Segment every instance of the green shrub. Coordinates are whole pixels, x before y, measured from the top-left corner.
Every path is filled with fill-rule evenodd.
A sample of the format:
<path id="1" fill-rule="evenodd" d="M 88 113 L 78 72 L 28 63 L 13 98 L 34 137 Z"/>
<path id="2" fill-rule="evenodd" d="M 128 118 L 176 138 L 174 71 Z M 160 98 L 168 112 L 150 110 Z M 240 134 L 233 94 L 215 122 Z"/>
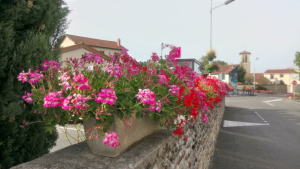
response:
<path id="1" fill-rule="evenodd" d="M 260 85 L 256 85 L 255 90 L 266 90 L 268 89 Z"/>
<path id="2" fill-rule="evenodd" d="M 57 139 L 57 132 L 55 131 L 51 134 L 46 133 L 44 127 L 44 123 L 35 123 L 22 128 L 24 121 L 38 121 L 43 118 L 42 114 L 33 113 L 34 111 L 31 106 L 21 102 L 21 96 L 23 96 L 25 91 L 30 91 L 31 85 L 20 83 L 16 78 L 21 71 L 26 71 L 30 68 L 34 68 L 45 60 L 59 60 L 60 53 L 59 46 L 63 37 L 64 31 L 67 27 L 66 16 L 69 11 L 64 5 L 64 1 L 48 1 L 2 0 L 0 7 L 0 56 L 1 60 L 0 69 L 0 169 L 6 169 L 11 167 L 37 158 L 45 154 L 54 146 Z"/>

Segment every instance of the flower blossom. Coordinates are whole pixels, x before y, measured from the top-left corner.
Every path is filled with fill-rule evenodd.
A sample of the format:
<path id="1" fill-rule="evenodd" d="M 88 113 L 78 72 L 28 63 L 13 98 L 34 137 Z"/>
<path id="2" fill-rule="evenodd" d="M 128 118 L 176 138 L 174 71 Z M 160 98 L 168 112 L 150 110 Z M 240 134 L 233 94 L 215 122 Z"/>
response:
<path id="1" fill-rule="evenodd" d="M 156 105 L 152 105 L 149 107 L 152 112 L 155 110 L 159 112 L 160 114 L 161 110 L 161 106 L 162 106 L 160 101 L 159 101 L 154 104 Z"/>
<path id="2" fill-rule="evenodd" d="M 68 96 L 68 97 L 64 99 L 62 105 L 62 109 L 67 110 L 72 108 L 73 107 L 69 105 L 70 101 L 70 100 L 72 97 L 73 96 Z"/>
<path id="3" fill-rule="evenodd" d="M 113 132 L 110 134 L 109 135 L 106 131 L 105 135 L 106 137 L 103 141 L 103 143 L 107 145 L 108 147 L 110 146 L 115 147 L 119 144 L 118 141 L 119 139 L 115 132 Z"/>
<path id="4" fill-rule="evenodd" d="M 101 92 L 98 93 L 98 97 L 95 98 L 95 101 L 98 103 L 103 102 L 101 103 L 106 103 L 110 105 L 113 105 L 117 99 L 116 95 L 114 90 L 110 89 L 101 89 Z"/>
<path id="5" fill-rule="evenodd" d="M 103 58 L 98 54 L 90 52 L 83 54 L 81 60 L 79 60 L 83 63 L 87 62 L 88 63 L 94 63 L 101 64 L 103 62 Z"/>
<path id="6" fill-rule="evenodd" d="M 139 99 L 142 103 L 146 104 L 155 105 L 155 96 L 154 92 L 149 90 L 150 89 L 143 89 L 145 90 L 139 89 L 139 93 L 136 95 L 137 99 L 138 101 Z"/>
<path id="7" fill-rule="evenodd" d="M 63 94 L 60 92 L 49 92 L 49 94 L 48 95 L 44 97 L 44 107 L 49 107 L 49 108 L 53 107 L 57 107 L 62 105 L 62 101 L 63 102 L 65 98 L 60 96 Z"/>
<path id="8" fill-rule="evenodd" d="M 24 84 L 24 82 L 28 82 L 32 84 L 34 84 L 40 81 L 40 79 L 42 79 L 44 77 L 40 70 L 35 70 L 33 73 L 32 69 L 29 69 L 28 73 L 24 72 L 24 71 L 20 73 L 18 77 L 16 78 L 19 80 L 23 82 Z"/>
<path id="9" fill-rule="evenodd" d="M 59 85 L 64 87 L 66 90 L 70 89 L 71 87 L 68 81 L 70 79 L 70 75 L 69 77 L 68 72 L 65 72 L 63 75 L 58 78 L 59 79 L 63 82 L 61 83 L 59 83 Z"/>
<path id="10" fill-rule="evenodd" d="M 81 90 L 86 89 L 90 89 L 90 84 L 88 82 L 88 78 L 85 78 L 83 74 L 82 75 L 80 71 L 78 75 L 75 74 L 77 73 L 74 73 L 74 75 L 73 79 L 75 83 L 78 83 L 75 88 L 77 89 L 79 88 Z"/>
<path id="11" fill-rule="evenodd" d="M 179 94 L 180 87 L 175 85 L 174 85 L 169 86 L 172 87 L 168 90 L 170 91 L 172 95 L 177 95 L 177 97 L 180 93 Z"/>
<path id="12" fill-rule="evenodd" d="M 204 114 L 202 118 L 203 123 L 207 123 L 208 118 L 206 114 Z"/>
<path id="13" fill-rule="evenodd" d="M 160 60 L 157 54 L 158 53 L 152 53 L 153 55 L 151 57 L 152 61 L 155 62 L 159 61 Z"/>
<path id="14" fill-rule="evenodd" d="M 119 78 L 121 77 L 122 73 L 122 69 L 120 65 L 118 64 L 112 64 L 108 63 L 106 69 L 105 67 L 106 72 L 110 73 L 111 76 L 115 76 Z"/>
<path id="15" fill-rule="evenodd" d="M 176 130 L 173 131 L 174 135 L 178 135 L 180 137 L 183 133 L 182 127 L 176 127 Z"/>
<path id="16" fill-rule="evenodd" d="M 52 60 L 48 61 L 44 61 L 44 63 L 40 66 L 45 70 L 49 68 L 53 70 L 53 69 L 60 70 L 61 70 L 61 68 L 58 62 L 56 62 Z"/>
<path id="17" fill-rule="evenodd" d="M 160 82 L 158 83 L 165 84 L 163 83 L 168 84 L 169 82 L 169 77 L 166 72 L 165 74 L 162 69 L 160 75 L 158 75 L 159 77 L 158 81 Z"/>
<path id="18" fill-rule="evenodd" d="M 26 95 L 22 96 L 22 100 L 23 98 L 27 103 L 32 102 L 32 98 L 30 97 L 34 94 L 26 91 L 25 90 L 25 94 Z"/>
<path id="19" fill-rule="evenodd" d="M 75 99 L 73 99 L 72 98 L 71 103 L 73 103 L 77 109 L 83 109 L 85 108 L 86 110 L 87 106 L 85 102 L 90 99 L 87 97 L 85 99 L 85 96 L 80 94 L 74 94 L 73 97 L 74 95 Z"/>

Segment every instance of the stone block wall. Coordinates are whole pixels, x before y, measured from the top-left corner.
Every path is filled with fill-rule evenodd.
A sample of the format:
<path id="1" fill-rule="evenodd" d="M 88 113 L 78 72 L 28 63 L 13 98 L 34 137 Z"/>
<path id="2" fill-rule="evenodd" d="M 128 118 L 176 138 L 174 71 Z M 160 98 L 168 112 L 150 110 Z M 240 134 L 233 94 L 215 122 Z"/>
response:
<path id="1" fill-rule="evenodd" d="M 163 129 L 137 143 L 128 150 L 117 157 L 106 157 L 92 154 L 91 151 L 85 142 L 80 143 L 49 154 L 29 162 L 14 167 L 11 169 L 36 169 L 40 168 L 45 169 L 71 168 L 75 169 L 79 168 L 108 169 L 190 169 L 206 169 L 209 167 L 210 159 L 213 153 L 216 140 L 225 108 L 225 101 L 222 101 L 212 112 L 208 112 L 208 121 L 205 125 L 199 117 L 193 123 L 187 125 L 183 128 L 185 135 L 189 137 L 185 140 L 181 137 L 174 136 L 170 130 Z"/>
<path id="2" fill-rule="evenodd" d="M 287 85 L 276 85 L 278 86 L 274 85 L 261 85 L 259 86 L 265 87 L 268 91 L 272 91 L 274 93 L 286 93 L 288 92 L 287 88 L 288 89 Z M 243 87 L 244 85 L 238 85 L 238 89 L 241 89 L 239 90 L 243 89 Z M 245 85 L 247 87 L 254 87 L 254 85 Z"/>

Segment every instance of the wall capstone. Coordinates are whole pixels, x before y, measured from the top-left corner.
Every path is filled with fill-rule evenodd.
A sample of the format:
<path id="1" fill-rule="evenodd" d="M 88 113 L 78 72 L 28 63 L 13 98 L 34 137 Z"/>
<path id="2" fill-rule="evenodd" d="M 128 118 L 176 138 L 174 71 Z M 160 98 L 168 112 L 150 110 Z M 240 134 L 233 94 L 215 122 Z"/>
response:
<path id="1" fill-rule="evenodd" d="M 221 122 L 225 109 L 225 98 L 223 102 L 219 103 L 212 112 L 208 112 L 208 121 L 205 125 L 199 117 L 191 124 L 187 125 L 183 128 L 185 135 L 189 137 L 184 141 L 182 137 L 173 136 L 172 132 L 165 129 L 163 129 L 149 136 L 133 146 L 127 151 L 117 157 L 112 158 L 103 156 L 93 155 L 86 142 L 82 142 L 52 153 L 48 154 L 29 162 L 21 164 L 12 168 L 13 169 L 54 169 L 67 168 L 80 169 L 84 168 L 99 169 L 189 169 L 206 169 L 209 167 L 210 159 L 213 153 L 216 140 L 219 130 Z"/>

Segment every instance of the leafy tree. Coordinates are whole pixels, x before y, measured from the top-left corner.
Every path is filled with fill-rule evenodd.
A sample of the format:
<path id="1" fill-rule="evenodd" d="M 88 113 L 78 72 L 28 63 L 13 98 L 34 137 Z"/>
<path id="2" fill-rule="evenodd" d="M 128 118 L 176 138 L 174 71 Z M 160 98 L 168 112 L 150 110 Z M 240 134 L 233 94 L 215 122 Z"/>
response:
<path id="1" fill-rule="evenodd" d="M 34 113 L 32 107 L 21 101 L 21 97 L 25 91 L 30 91 L 30 85 L 20 83 L 17 79 L 18 74 L 23 71 L 28 71 L 29 68 L 34 68 L 45 60 L 59 60 L 60 52 L 59 47 L 68 24 L 66 17 L 69 11 L 62 0 L 41 1 L 26 0 L 0 0 L 0 94 L 0 168 L 9 168 L 15 165 L 32 160 L 45 154 L 54 146 L 57 138 L 57 132 L 55 131 L 51 134 L 45 132 L 44 123 L 36 123 L 24 126 L 24 121 L 38 121 L 43 118 L 42 114 Z"/>
<path id="2" fill-rule="evenodd" d="M 262 77 L 258 82 L 258 84 L 263 85 L 270 84 L 270 80 L 268 78 L 264 77 Z"/>
<path id="3" fill-rule="evenodd" d="M 228 65 L 228 63 L 224 61 L 217 60 L 213 60 L 212 63 L 212 64 L 221 65 Z"/>
<path id="4" fill-rule="evenodd" d="M 251 81 L 251 84 L 254 83 L 254 76 L 245 76 L 245 81 L 243 82 L 248 84 L 248 79 L 252 80 Z M 249 83 L 249 85 L 250 85 L 250 84 Z"/>
<path id="5" fill-rule="evenodd" d="M 245 82 L 245 78 L 246 70 L 245 69 L 241 64 L 238 69 L 238 82 L 243 83 Z"/>
<path id="6" fill-rule="evenodd" d="M 300 52 L 296 52 L 295 57 L 294 63 L 299 67 L 300 70 Z"/>
<path id="7" fill-rule="evenodd" d="M 284 85 L 285 84 L 283 80 L 280 80 L 280 84 Z"/>
<path id="8" fill-rule="evenodd" d="M 207 56 L 202 56 L 199 60 L 199 61 L 202 65 L 206 65 L 209 64 L 209 60 L 205 57 Z M 214 65 L 228 65 L 228 63 L 224 61 L 217 60 L 213 60 L 212 63 Z"/>
<path id="9" fill-rule="evenodd" d="M 199 62 L 203 65 L 208 65 L 209 64 L 209 60 L 205 57 L 207 56 L 202 56 L 199 60 Z"/>

